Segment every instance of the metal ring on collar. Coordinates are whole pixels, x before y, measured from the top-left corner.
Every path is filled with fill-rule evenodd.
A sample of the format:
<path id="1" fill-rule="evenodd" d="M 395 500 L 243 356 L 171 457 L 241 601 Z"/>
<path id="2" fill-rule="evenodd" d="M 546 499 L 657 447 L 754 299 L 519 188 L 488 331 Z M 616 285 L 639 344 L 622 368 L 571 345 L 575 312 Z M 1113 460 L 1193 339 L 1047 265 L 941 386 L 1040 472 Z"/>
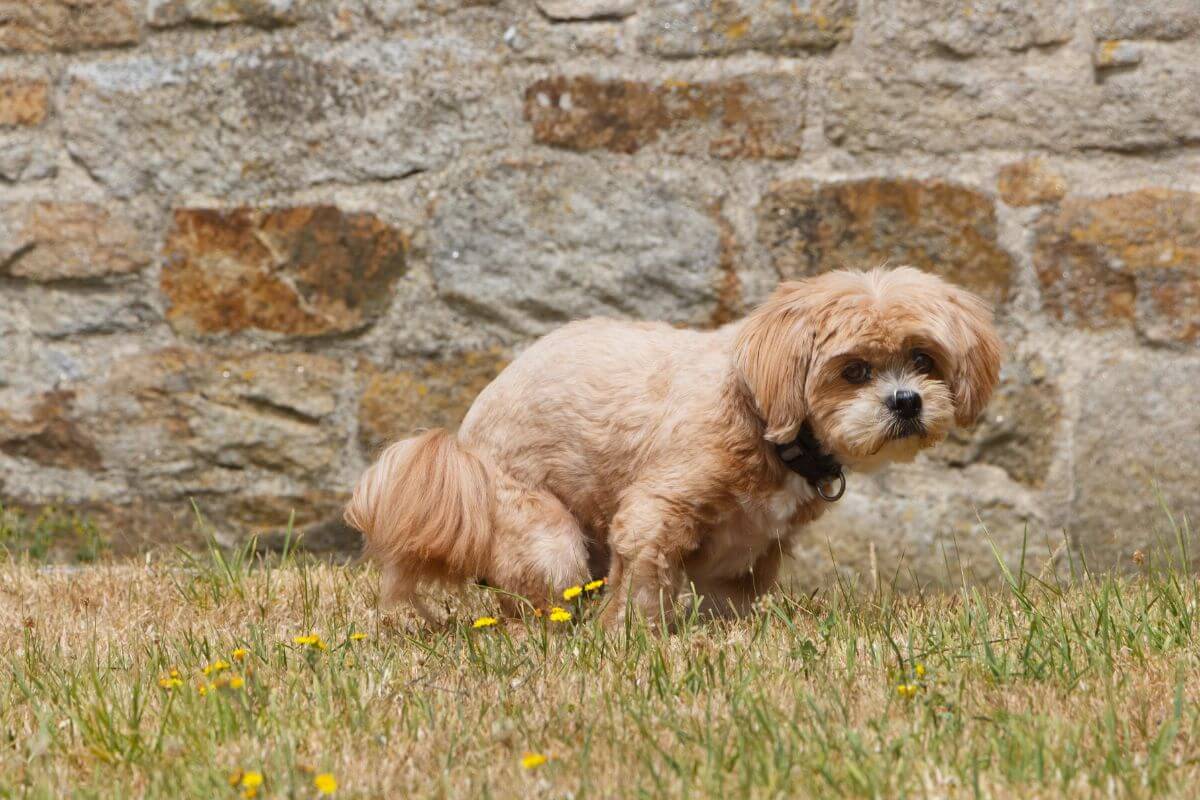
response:
<path id="1" fill-rule="evenodd" d="M 819 496 L 827 502 L 835 502 L 843 496 L 846 486 L 846 481 L 843 473 L 840 470 L 836 475 L 827 480 L 839 482 L 835 493 L 827 493 L 825 487 L 825 480 L 819 481 L 815 484 L 815 488 Z"/>

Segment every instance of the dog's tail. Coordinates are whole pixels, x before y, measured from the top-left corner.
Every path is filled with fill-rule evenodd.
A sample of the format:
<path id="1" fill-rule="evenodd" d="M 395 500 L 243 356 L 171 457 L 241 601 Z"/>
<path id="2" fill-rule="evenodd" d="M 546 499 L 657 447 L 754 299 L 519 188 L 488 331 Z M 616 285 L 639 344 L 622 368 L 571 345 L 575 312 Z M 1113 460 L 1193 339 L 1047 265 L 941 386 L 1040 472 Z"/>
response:
<path id="1" fill-rule="evenodd" d="M 345 511 L 345 521 L 365 535 L 365 553 L 379 563 L 383 571 L 383 600 L 393 602 L 403 600 L 412 602 L 423 615 L 427 615 L 417 596 L 421 584 L 431 582 L 458 582 L 481 575 L 490 560 L 492 543 L 490 514 L 492 493 L 491 480 L 484 463 L 445 429 L 432 429 L 418 436 L 391 444 L 361 478 Z"/>

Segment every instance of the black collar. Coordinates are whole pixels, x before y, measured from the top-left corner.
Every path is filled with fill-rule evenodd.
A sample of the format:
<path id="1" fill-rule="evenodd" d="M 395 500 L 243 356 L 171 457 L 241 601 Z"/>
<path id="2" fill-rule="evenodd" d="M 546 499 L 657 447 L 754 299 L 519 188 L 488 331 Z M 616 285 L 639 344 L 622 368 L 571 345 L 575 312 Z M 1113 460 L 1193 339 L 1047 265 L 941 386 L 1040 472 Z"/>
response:
<path id="1" fill-rule="evenodd" d="M 794 472 L 805 478 L 823 499 L 830 502 L 840 499 L 845 489 L 845 480 L 841 465 L 833 455 L 823 451 L 811 428 L 808 423 L 804 423 L 796 436 L 792 441 L 776 445 L 776 453 L 786 466 Z M 832 483 L 837 484 L 828 492 L 825 487 Z"/>

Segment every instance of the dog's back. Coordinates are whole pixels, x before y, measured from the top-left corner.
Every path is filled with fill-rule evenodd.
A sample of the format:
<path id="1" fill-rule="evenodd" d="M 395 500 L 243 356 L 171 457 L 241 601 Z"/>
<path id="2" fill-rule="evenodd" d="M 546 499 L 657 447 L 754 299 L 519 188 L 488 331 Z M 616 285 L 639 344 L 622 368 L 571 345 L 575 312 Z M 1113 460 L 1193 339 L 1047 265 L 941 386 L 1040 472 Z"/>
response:
<path id="1" fill-rule="evenodd" d="M 477 398 L 460 427 L 459 441 L 506 466 L 518 480 L 548 487 L 560 497 L 593 497 L 612 494 L 614 487 L 627 485 L 653 454 L 663 452 L 665 438 L 687 439 L 687 428 L 703 426 L 715 405 L 711 400 L 727 375 L 728 355 L 721 352 L 734 339 L 730 331 L 701 332 L 678 329 L 667 324 L 591 319 L 570 324 L 540 339 L 503 371 Z"/>

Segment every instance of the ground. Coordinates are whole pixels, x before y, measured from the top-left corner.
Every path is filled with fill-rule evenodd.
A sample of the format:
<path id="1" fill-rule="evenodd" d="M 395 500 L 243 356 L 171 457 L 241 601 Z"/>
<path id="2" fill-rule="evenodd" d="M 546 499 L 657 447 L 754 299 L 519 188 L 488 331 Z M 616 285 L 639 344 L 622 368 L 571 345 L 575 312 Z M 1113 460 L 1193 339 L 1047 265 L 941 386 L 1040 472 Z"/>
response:
<path id="1" fill-rule="evenodd" d="M 209 552 L 63 569 L 12 556 L 0 565 L 0 797 L 86 796 L 91 797 L 316 797 L 323 789 L 344 797 L 924 797 L 1191 796 L 1200 777 L 1197 580 L 1153 563 L 1138 564 L 1140 574 L 1118 578 L 1076 574 L 1070 582 L 1018 573 L 1001 585 L 904 596 L 834 585 L 778 592 L 751 618 L 731 624 L 686 620 L 670 635 L 637 626 L 605 635 L 592 619 L 607 595 L 601 588 L 561 602 L 569 613 L 486 624 L 498 606 L 482 587 L 441 603 L 451 616 L 446 628 L 430 629 L 405 612 L 377 609 L 377 574 L 367 566 L 213 549 Z"/>

